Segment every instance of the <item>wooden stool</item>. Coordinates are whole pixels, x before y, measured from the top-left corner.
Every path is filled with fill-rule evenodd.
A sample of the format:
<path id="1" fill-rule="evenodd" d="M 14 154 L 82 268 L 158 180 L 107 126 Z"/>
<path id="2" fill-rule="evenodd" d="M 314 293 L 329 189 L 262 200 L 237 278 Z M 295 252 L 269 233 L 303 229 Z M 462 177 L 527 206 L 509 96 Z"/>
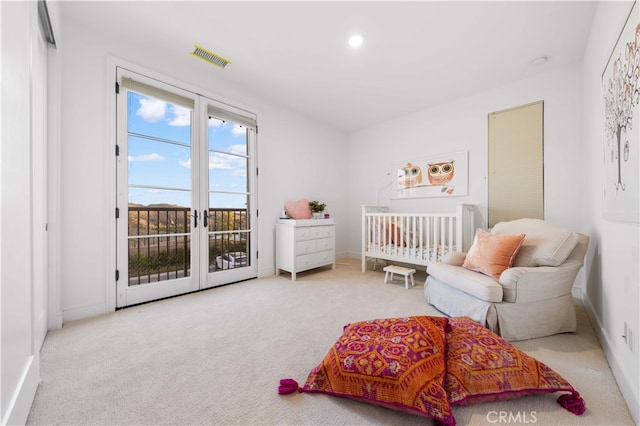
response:
<path id="1" fill-rule="evenodd" d="M 389 280 L 393 281 L 395 274 L 403 275 L 405 280 L 405 288 L 408 289 L 409 287 L 409 279 L 410 277 L 412 287 L 415 286 L 413 275 L 417 270 L 393 265 L 390 265 L 383 268 L 383 271 L 385 271 L 385 276 L 384 283 L 387 284 Z"/>

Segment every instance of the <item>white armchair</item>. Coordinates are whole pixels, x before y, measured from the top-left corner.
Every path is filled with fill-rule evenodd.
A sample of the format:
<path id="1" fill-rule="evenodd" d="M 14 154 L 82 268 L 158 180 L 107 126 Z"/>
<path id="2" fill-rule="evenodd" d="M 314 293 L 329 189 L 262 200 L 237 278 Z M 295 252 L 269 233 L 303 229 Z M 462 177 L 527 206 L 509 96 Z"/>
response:
<path id="1" fill-rule="evenodd" d="M 450 253 L 439 262 L 429 264 L 427 268 L 428 277 L 424 288 L 426 301 L 448 316 L 469 316 L 510 341 L 540 337 L 565 332 L 573 332 L 576 328 L 575 308 L 571 291 L 576 275 L 583 265 L 589 239 L 587 235 L 579 234 L 538 219 L 521 219 L 496 224 L 491 233 L 504 235 L 525 234 L 524 240 L 513 262 L 513 266 L 505 270 L 496 278 L 462 267 L 467 253 Z"/>

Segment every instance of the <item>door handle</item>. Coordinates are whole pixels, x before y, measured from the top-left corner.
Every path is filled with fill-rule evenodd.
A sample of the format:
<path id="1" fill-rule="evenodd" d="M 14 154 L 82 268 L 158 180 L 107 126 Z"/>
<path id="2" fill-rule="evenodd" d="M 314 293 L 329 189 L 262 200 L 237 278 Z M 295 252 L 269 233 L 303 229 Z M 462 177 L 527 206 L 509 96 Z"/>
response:
<path id="1" fill-rule="evenodd" d="M 197 228 L 198 224 L 198 217 L 197 210 L 194 210 L 194 228 Z"/>
<path id="2" fill-rule="evenodd" d="M 208 229 L 208 210 L 206 209 L 204 210 L 203 211 L 203 219 L 204 221 L 203 226 Z"/>

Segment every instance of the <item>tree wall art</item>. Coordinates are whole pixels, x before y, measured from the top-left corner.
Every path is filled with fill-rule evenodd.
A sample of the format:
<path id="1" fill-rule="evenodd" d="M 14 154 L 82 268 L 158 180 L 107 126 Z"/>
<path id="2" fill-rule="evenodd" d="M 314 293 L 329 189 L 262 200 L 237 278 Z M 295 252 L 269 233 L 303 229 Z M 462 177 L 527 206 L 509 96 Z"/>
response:
<path id="1" fill-rule="evenodd" d="M 604 128 L 605 132 L 604 143 L 604 215 L 606 219 L 634 222 L 638 223 L 640 219 L 639 201 L 640 197 L 640 142 L 639 112 L 640 98 L 640 11 L 637 0 L 633 5 L 628 18 L 602 75 L 604 111 Z"/>

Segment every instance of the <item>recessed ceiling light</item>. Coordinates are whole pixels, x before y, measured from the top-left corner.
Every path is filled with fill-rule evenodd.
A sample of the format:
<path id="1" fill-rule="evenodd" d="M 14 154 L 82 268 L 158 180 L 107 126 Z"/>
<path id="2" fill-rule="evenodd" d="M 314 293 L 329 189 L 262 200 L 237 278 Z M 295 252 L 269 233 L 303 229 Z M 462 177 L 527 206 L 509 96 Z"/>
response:
<path id="1" fill-rule="evenodd" d="M 537 58 L 536 58 L 529 63 L 534 66 L 542 65 L 546 63 L 548 59 L 546 56 L 542 56 Z"/>
<path id="2" fill-rule="evenodd" d="M 348 42 L 351 47 L 359 47 L 363 42 L 363 38 L 361 35 L 357 34 L 356 35 L 352 35 L 349 39 Z"/>

